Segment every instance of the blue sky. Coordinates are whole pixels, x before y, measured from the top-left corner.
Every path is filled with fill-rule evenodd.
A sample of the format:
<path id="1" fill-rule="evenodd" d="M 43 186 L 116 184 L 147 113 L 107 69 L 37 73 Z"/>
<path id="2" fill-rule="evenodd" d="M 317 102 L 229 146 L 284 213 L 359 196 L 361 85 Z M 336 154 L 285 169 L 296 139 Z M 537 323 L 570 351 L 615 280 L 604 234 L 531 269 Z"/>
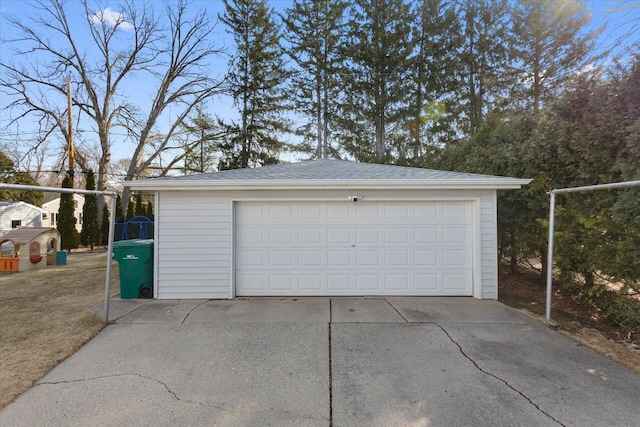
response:
<path id="1" fill-rule="evenodd" d="M 640 3 L 633 0 L 586 0 L 585 5 L 592 13 L 591 29 L 594 30 L 606 24 L 606 29 L 598 40 L 598 49 L 615 48 L 614 53 L 620 53 L 628 46 L 640 39 Z M 3 42 L 0 48 L 0 61 L 17 61 L 11 57 L 11 53 L 4 41 L 14 37 L 6 20 L 7 15 L 22 16 L 31 12 L 22 0 L 0 0 L 0 38 Z M 130 99 L 149 97 L 154 88 L 143 79 L 139 78 L 127 82 L 125 89 Z M 129 156 L 134 144 L 125 141 L 120 130 L 114 130 L 113 160 Z M 232 118 L 235 113 L 230 99 L 218 98 L 209 102 L 208 110 L 225 118 Z M 223 12 L 224 6 L 221 0 L 193 0 L 194 6 L 207 8 L 213 16 Z M 218 23 L 215 34 L 217 46 L 225 46 L 231 50 L 233 44 L 222 23 Z M 71 8 L 72 28 L 79 28 L 82 22 L 82 9 L 79 1 L 68 1 Z M 6 102 L 3 96 L 0 100 L 0 130 L 4 128 L 10 118 L 9 111 L 5 108 Z M 9 146 L 15 144 L 15 136 L 2 130 L 0 134 L 0 146 Z M 220 58 L 210 67 L 214 73 L 225 74 L 227 58 Z M 293 4 L 292 0 L 271 0 L 270 4 L 277 10 L 281 11 Z M 101 2 L 102 6 L 117 9 L 117 2 Z M 626 34 L 623 45 L 615 47 L 614 42 Z M 26 136 L 29 132 L 29 125 L 23 123 L 21 129 Z M 86 139 L 91 144 L 92 137 L 88 132 Z M 160 7 L 161 1 L 151 3 Z M 87 43 L 84 47 L 88 48 L 91 46 Z"/>

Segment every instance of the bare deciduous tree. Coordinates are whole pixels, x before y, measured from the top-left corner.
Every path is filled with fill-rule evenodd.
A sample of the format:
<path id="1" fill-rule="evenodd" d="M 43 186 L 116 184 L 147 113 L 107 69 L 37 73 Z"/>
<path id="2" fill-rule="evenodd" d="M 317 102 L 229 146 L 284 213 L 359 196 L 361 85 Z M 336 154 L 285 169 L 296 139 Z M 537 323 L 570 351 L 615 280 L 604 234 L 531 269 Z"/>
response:
<path id="1" fill-rule="evenodd" d="M 35 0 L 30 6 L 33 12 L 25 19 L 13 17 L 9 19 L 17 38 L 4 42 L 13 48 L 13 61 L 1 63 L 0 87 L 7 98 L 11 113 L 10 126 L 26 120 L 39 124 L 37 141 L 44 142 L 59 132 L 67 142 L 69 134 L 67 122 L 66 77 L 71 76 L 74 107 L 79 108 L 78 124 L 89 123 L 90 130 L 97 134 L 99 145 L 97 188 L 106 189 L 111 161 L 114 128 L 123 127 L 135 146 L 125 180 L 132 180 L 153 163 L 161 153 L 171 151 L 174 133 L 188 114 L 203 101 L 220 91 L 222 82 L 209 75 L 210 61 L 222 52 L 213 45 L 211 37 L 215 25 L 205 10 L 191 11 L 187 0 L 165 4 L 165 10 L 160 19 L 149 4 L 130 0 L 124 1 L 117 12 L 108 8 L 96 11 L 84 0 L 82 25 L 70 24 L 74 16 L 64 0 Z M 154 96 L 130 98 L 124 89 L 132 78 L 149 79 L 144 83 L 154 85 Z M 157 139 L 161 134 L 160 143 L 149 144 Z M 160 119 L 165 126 L 158 130 Z M 125 187 L 124 204 L 128 199 Z M 87 157 L 80 155 L 80 162 Z"/>

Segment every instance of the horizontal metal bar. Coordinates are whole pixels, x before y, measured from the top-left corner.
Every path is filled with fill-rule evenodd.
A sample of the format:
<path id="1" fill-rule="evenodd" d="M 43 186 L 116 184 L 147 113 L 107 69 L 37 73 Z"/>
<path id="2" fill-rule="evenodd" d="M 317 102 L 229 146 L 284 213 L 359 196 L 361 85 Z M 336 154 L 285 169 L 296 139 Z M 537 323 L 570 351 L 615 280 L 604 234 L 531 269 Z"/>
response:
<path id="1" fill-rule="evenodd" d="M 67 188 L 47 187 L 27 185 L 16 184 L 12 184 L 0 183 L 0 189 L 10 189 L 28 191 L 38 191 L 47 192 L 68 193 L 87 194 L 104 195 L 116 197 L 118 193 L 112 191 L 87 190 Z"/>
<path id="2" fill-rule="evenodd" d="M 612 189 L 619 188 L 636 186 L 640 186 L 640 179 L 635 181 L 629 181 L 614 183 L 595 185 L 586 186 L 569 188 L 553 189 L 549 194 L 554 194 L 576 192 L 583 192 L 595 190 Z"/>

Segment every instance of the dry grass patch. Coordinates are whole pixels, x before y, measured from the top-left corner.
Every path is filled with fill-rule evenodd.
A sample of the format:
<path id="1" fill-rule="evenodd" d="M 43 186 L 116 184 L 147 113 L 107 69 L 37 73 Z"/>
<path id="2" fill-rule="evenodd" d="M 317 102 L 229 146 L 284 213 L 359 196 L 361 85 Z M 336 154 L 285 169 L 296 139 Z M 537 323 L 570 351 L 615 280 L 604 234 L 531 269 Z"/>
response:
<path id="1" fill-rule="evenodd" d="M 78 252 L 69 254 L 67 266 L 53 266 L 34 271 L 8 274 L 0 272 L 0 408 L 4 407 L 29 388 L 56 365 L 69 356 L 100 331 L 105 325 L 101 318 L 88 309 L 104 299 L 104 284 L 106 269 L 106 251 L 94 252 Z M 118 264 L 114 262 L 112 277 L 112 294 L 119 293 Z"/>

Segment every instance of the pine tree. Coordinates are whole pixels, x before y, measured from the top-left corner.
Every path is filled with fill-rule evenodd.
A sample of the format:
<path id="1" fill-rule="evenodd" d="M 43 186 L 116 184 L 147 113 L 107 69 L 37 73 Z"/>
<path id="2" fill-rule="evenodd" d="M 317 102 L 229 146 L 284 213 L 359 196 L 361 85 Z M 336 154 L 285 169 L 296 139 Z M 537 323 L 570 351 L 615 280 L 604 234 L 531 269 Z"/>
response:
<path id="1" fill-rule="evenodd" d="M 109 233 L 110 217 L 109 210 L 106 204 L 104 205 L 103 206 L 103 210 L 101 226 L 101 241 L 102 245 L 107 245 L 108 243 Z"/>
<path id="2" fill-rule="evenodd" d="M 358 160 L 383 162 L 388 160 L 388 138 L 401 131 L 401 126 L 408 114 L 408 101 L 410 90 L 410 58 L 414 49 L 414 43 L 411 36 L 411 22 L 414 17 L 409 5 L 402 0 L 355 0 L 348 12 L 351 18 L 348 24 L 348 32 L 342 50 L 347 58 L 346 67 L 341 73 L 345 96 L 341 105 L 342 142 L 346 151 Z"/>
<path id="3" fill-rule="evenodd" d="M 122 199 L 120 195 L 118 193 L 116 203 L 116 212 L 115 216 L 116 220 L 117 220 L 124 217 L 122 207 Z"/>
<path id="4" fill-rule="evenodd" d="M 135 215 L 135 205 L 130 200 L 127 206 L 127 208 L 126 221 L 134 217 Z"/>
<path id="5" fill-rule="evenodd" d="M 185 174 L 196 172 L 200 173 L 209 172 L 215 170 L 217 166 L 217 158 L 219 154 L 221 142 L 224 140 L 225 132 L 225 126 L 220 119 L 214 119 L 200 108 L 196 108 L 195 116 L 183 124 L 183 128 L 190 141 L 184 144 L 185 153 L 183 161 L 182 172 Z"/>
<path id="6" fill-rule="evenodd" d="M 264 0 L 225 0 L 225 14 L 219 18 L 227 25 L 227 30 L 234 38 L 236 54 L 230 63 L 230 71 L 228 77 L 228 85 L 235 104 L 239 108 L 240 122 L 228 126 L 229 137 L 221 147 L 224 155 L 219 164 L 219 169 L 243 168 L 278 163 L 278 154 L 286 147 L 281 138 L 282 134 L 289 131 L 288 121 L 281 115 L 286 109 L 284 86 L 286 75 L 283 53 L 280 44 L 280 32 L 272 18 L 274 13 Z"/>
<path id="7" fill-rule="evenodd" d="M 508 47 L 513 43 L 509 31 L 508 0 L 465 0 L 459 12 L 462 17 L 463 27 L 461 35 L 461 47 L 457 68 L 460 84 L 458 88 L 458 104 L 460 108 L 459 124 L 462 131 L 473 136 L 478 131 L 489 114 L 499 112 L 507 103 L 510 95 L 509 90 L 514 83 Z"/>
<path id="8" fill-rule="evenodd" d="M 61 236 L 61 249 L 69 251 L 78 248 L 79 244 L 79 237 L 76 228 L 76 220 L 73 194 L 66 193 L 62 193 L 60 197 L 60 202 L 57 225 L 57 228 Z M 62 183 L 62 188 L 72 188 L 72 183 L 71 179 L 67 174 Z"/>
<path id="9" fill-rule="evenodd" d="M 101 239 L 101 235 L 98 214 L 97 196 L 92 194 L 85 195 L 85 200 L 83 208 L 83 222 L 80 237 L 80 242 L 84 247 L 89 246 L 93 250 L 95 245 L 100 243 Z M 94 173 L 91 169 L 87 172 L 85 190 L 95 190 L 96 187 Z"/>
<path id="10" fill-rule="evenodd" d="M 152 202 L 148 202 L 146 205 L 146 216 L 151 219 L 153 219 L 154 215 L 154 211 L 153 204 Z"/>
<path id="11" fill-rule="evenodd" d="M 9 184 L 34 185 L 39 185 L 36 181 L 29 173 L 16 171 L 14 163 L 4 152 L 0 151 L 0 181 Z M 37 206 L 42 206 L 43 200 L 43 193 L 41 192 L 14 190 L 0 190 L 0 200 L 7 201 L 22 201 Z"/>
<path id="12" fill-rule="evenodd" d="M 343 17 L 347 2 L 340 0 L 295 0 L 293 5 L 282 17 L 286 30 L 284 37 L 288 43 L 287 52 L 295 64 L 295 69 L 292 74 L 290 95 L 294 103 L 294 109 L 307 118 L 308 122 L 296 131 L 304 138 L 303 144 L 297 148 L 304 152 L 314 153 L 315 158 L 324 158 L 338 154 L 330 142 L 331 135 L 335 127 L 336 103 L 341 89 L 337 77 L 340 61 L 337 47 L 343 35 Z"/>
<path id="13" fill-rule="evenodd" d="M 446 105 L 445 101 L 455 87 L 455 74 L 452 67 L 458 46 L 456 38 L 460 31 L 460 27 L 454 6 L 450 3 L 445 3 L 440 0 L 420 0 L 415 7 L 415 22 L 412 29 L 412 36 L 415 41 L 415 52 L 411 58 L 412 82 L 410 101 L 410 112 L 406 126 L 408 135 L 399 141 L 399 145 L 395 149 L 398 163 L 424 166 L 430 160 L 426 156 L 432 157 L 438 145 L 449 139 L 451 131 L 447 124 Z"/>
<path id="14" fill-rule="evenodd" d="M 517 69 L 519 76 L 520 96 L 524 101 L 528 110 L 538 113 L 542 105 L 557 94 L 567 80 L 571 78 L 593 60 L 594 40 L 601 30 L 589 33 L 585 31 L 591 17 L 582 2 L 571 0 L 566 1 L 548 0 L 518 0 L 512 12 L 513 32 L 515 40 L 513 53 L 519 65 Z"/>
<path id="15" fill-rule="evenodd" d="M 144 216 L 146 212 L 145 207 L 142 201 L 142 196 L 139 192 L 135 197 L 135 216 Z"/>

